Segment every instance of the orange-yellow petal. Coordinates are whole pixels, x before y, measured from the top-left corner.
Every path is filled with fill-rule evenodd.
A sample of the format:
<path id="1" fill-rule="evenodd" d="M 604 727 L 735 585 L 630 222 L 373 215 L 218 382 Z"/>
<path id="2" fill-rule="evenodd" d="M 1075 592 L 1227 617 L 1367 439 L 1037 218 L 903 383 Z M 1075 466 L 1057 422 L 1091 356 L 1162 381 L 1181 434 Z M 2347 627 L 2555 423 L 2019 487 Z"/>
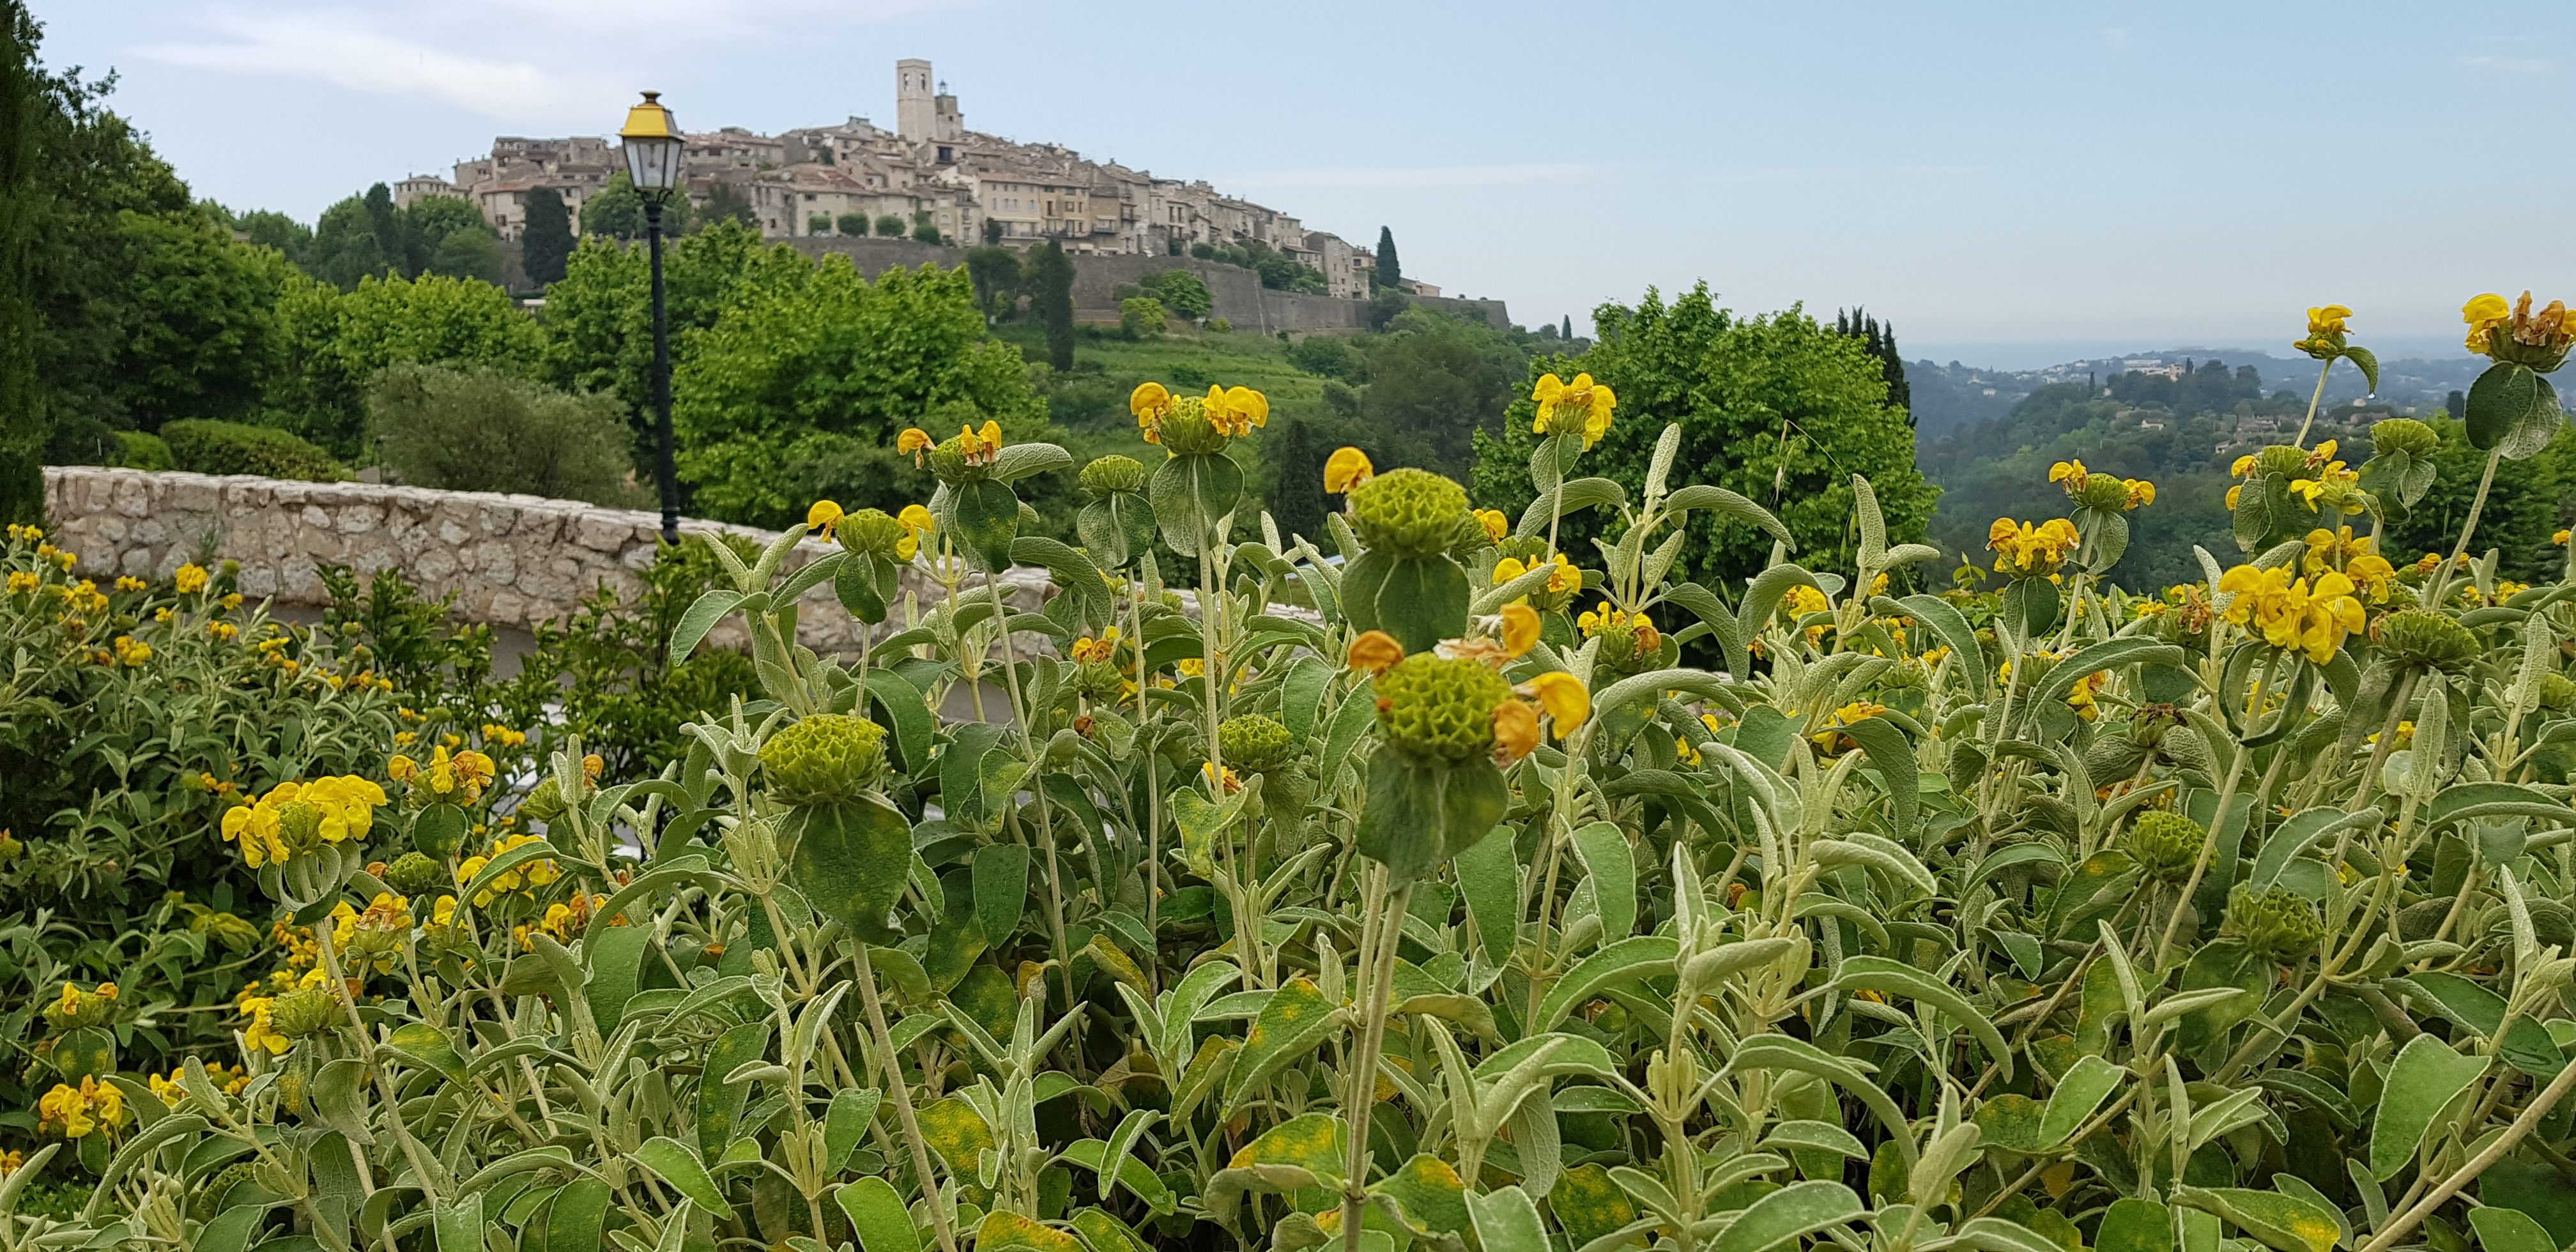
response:
<path id="1" fill-rule="evenodd" d="M 1348 661 L 1350 669 L 1364 671 L 1374 675 L 1381 674 L 1402 660 L 1405 654 L 1401 644 L 1383 631 L 1370 630 L 1357 637 L 1349 648 Z"/>
<path id="2" fill-rule="evenodd" d="M 1540 716 L 1536 707 L 1520 699 L 1508 699 L 1495 706 L 1491 714 L 1496 744 L 1496 757 L 1500 763 L 1507 765 L 1527 756 L 1540 742 Z"/>
<path id="3" fill-rule="evenodd" d="M 1328 458 L 1324 473 L 1325 491 L 1341 495 L 1374 476 L 1374 469 L 1367 455 L 1359 448 L 1346 446 L 1337 450 Z"/>
<path id="4" fill-rule="evenodd" d="M 1502 613 L 1502 635 L 1504 652 L 1509 657 L 1516 658 L 1527 653 L 1538 641 L 1541 625 L 1538 613 L 1524 602 L 1504 606 Z"/>
<path id="5" fill-rule="evenodd" d="M 1564 738 L 1588 719 L 1590 712 L 1589 694 L 1582 682 L 1562 671 L 1553 671 L 1535 677 L 1522 686 L 1538 700 L 1554 723 L 1556 737 Z"/>

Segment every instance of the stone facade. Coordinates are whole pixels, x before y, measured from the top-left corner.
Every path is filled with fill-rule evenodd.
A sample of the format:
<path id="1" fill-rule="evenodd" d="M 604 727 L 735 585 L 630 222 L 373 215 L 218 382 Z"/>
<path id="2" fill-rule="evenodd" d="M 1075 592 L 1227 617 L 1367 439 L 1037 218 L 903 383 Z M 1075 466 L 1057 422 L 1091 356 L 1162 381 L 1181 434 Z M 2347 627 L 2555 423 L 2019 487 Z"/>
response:
<path id="1" fill-rule="evenodd" d="M 604 583 L 632 595 L 655 554 L 659 515 L 524 495 L 458 492 L 362 483 L 319 483 L 84 466 L 46 467 L 46 509 L 60 545 L 80 556 L 82 573 L 103 578 L 124 574 L 161 579 L 189 561 L 237 561 L 243 595 L 284 605 L 319 606 L 327 601 L 316 567 L 343 563 L 364 574 L 398 567 L 431 598 L 455 593 L 455 620 L 521 628 L 566 615 Z M 862 644 L 862 625 L 839 606 L 827 584 L 808 593 L 799 621 L 800 642 L 823 654 L 850 655 Z M 1012 570 L 1004 582 L 1023 609 L 1045 594 L 1046 578 L 1041 570 Z M 766 545 L 777 533 L 690 519 L 681 521 L 683 534 L 735 533 Z M 787 559 L 790 570 L 835 550 L 807 539 Z M 923 570 L 906 577 L 926 607 L 943 595 Z M 719 646 L 743 646 L 739 617 L 710 637 Z"/>

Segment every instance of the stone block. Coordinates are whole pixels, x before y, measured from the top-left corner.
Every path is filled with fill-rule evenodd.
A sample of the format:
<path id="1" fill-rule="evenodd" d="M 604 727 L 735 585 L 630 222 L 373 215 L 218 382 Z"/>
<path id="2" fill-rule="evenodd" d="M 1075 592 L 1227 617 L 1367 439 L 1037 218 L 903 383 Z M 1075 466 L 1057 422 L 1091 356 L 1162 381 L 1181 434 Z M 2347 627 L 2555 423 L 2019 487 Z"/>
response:
<path id="1" fill-rule="evenodd" d="M 622 519 L 615 513 L 595 511 L 579 515 L 574 521 L 574 538 L 579 545 L 594 551 L 613 553 L 631 539 L 634 530 L 632 522 Z"/>

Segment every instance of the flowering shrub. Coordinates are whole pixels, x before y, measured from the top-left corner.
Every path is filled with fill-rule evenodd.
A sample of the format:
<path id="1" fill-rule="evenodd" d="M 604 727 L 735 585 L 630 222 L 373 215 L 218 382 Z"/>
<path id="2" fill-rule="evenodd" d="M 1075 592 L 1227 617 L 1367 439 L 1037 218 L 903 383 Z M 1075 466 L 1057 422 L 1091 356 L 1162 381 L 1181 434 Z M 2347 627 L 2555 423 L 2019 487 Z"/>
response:
<path id="1" fill-rule="evenodd" d="M 77 1218 L 6 1213 L 8 1238 L 89 1243 L 518 1246 L 1129 1249 L 1216 1246 L 2048 1252 L 2053 1249 L 2559 1248 L 2576 1026 L 2576 824 L 2562 755 L 2576 737 L 2565 587 L 2499 582 L 2494 557 L 2397 562 L 2345 524 L 2382 517 L 2412 466 L 2330 481 L 2331 452 L 2290 444 L 2255 456 L 2265 533 L 2200 583 L 2142 597 L 2101 582 L 2150 485 L 2067 471 L 2068 516 L 1995 525 L 2001 592 L 1895 593 L 1931 547 L 1890 541 L 1870 483 L 1855 478 L 1851 568 L 1805 568 L 1776 517 L 1727 489 L 1671 483 L 1681 432 L 1664 433 L 1638 493 L 1575 472 L 1618 415 L 1600 386 L 1578 417 L 1548 410 L 1529 509 L 1494 523 L 1444 478 L 1333 456 L 1327 486 L 1347 499 L 1318 542 L 1245 517 L 1229 445 L 1267 412 L 1257 396 L 1139 391 L 1133 409 L 1170 455 L 1085 470 L 1081 549 L 1028 533 L 1015 485 L 1069 459 L 986 428 L 898 437 L 938 478 L 920 528 L 832 503 L 808 515 L 841 551 L 784 575 L 790 536 L 750 557 L 715 548 L 726 579 L 682 615 L 668 646 L 685 659 L 726 616 L 745 616 L 760 692 L 689 725 L 685 755 L 625 778 L 563 743 L 506 831 L 467 812 L 503 789 L 481 746 L 441 745 L 361 781 L 311 776 L 245 797 L 237 825 L 286 959 L 231 1004 L 232 1043 L 135 1078 L 96 1048 L 133 993 L 74 983 L 48 1009 L 29 1173 L 80 1160 L 99 1186 Z M 1726 592 L 1671 577 L 1694 511 L 1719 511 L 1781 545 L 1766 569 Z M 827 583 L 850 613 L 896 628 L 847 664 L 794 648 L 795 605 Z M 934 605 L 889 601 L 902 540 L 947 593 Z M 1015 601 L 996 575 L 1011 562 L 1050 570 L 1051 595 Z M 1153 537 L 1196 563 L 1194 600 L 1167 590 Z M 1557 547 L 1572 512 L 1601 514 L 1593 552 Z"/>

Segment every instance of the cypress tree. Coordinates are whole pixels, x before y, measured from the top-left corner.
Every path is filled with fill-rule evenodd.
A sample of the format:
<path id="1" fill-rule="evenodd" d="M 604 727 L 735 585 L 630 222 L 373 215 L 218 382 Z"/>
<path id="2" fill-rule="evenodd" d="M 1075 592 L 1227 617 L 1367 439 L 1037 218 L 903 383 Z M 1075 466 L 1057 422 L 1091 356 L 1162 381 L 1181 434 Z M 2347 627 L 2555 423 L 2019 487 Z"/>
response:
<path id="1" fill-rule="evenodd" d="M 1372 286 L 1379 289 L 1400 287 L 1402 276 L 1396 247 L 1389 227 L 1382 226 L 1381 235 L 1376 247 L 1375 266 L 1372 277 Z"/>
<path id="2" fill-rule="evenodd" d="M 1561 337 L 1570 341 L 1573 337 L 1571 329 L 1570 313 L 1564 317 Z"/>
<path id="3" fill-rule="evenodd" d="M 575 241 L 568 212 L 557 190 L 540 187 L 526 193 L 526 214 L 522 237 L 522 267 L 530 281 L 541 286 L 563 279 Z"/>
<path id="4" fill-rule="evenodd" d="M 1848 311 L 1838 311 L 1835 326 L 1836 334 L 1861 339 L 1867 351 L 1880 360 L 1882 376 L 1888 387 L 1887 403 L 1910 411 L 1910 387 L 1905 376 L 1903 361 L 1898 351 L 1891 323 L 1883 324 L 1865 313 L 1865 308 L 1857 307 Z"/>
<path id="5" fill-rule="evenodd" d="M 378 182 L 369 188 L 363 199 L 368 218 L 382 255 L 408 278 L 414 273 L 408 264 L 400 218 L 386 183 Z"/>
<path id="6" fill-rule="evenodd" d="M 1028 281 L 1032 299 L 1032 310 L 1045 328 L 1051 365 L 1059 372 L 1069 371 L 1073 365 L 1074 349 L 1072 289 L 1075 275 L 1072 264 L 1056 240 L 1050 239 L 1044 248 L 1037 250 L 1028 267 Z"/>
<path id="7" fill-rule="evenodd" d="M 0 523 L 41 523 L 44 519 L 41 455 L 49 434 L 34 356 L 35 314 L 30 289 L 28 253 L 41 198 L 35 184 L 40 165 L 37 138 L 49 107 L 36 58 L 39 29 L 22 0 L 0 0 Z"/>

